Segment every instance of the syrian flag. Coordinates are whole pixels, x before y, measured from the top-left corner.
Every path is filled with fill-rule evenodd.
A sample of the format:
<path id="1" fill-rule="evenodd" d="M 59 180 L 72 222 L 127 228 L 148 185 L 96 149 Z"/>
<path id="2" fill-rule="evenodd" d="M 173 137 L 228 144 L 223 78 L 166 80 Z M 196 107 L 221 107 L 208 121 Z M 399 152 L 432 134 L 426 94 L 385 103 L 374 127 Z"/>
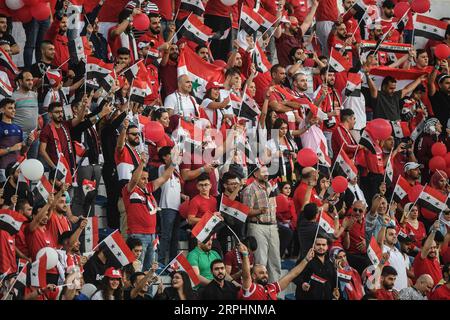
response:
<path id="1" fill-rule="evenodd" d="M 23 292 L 23 291 L 27 286 L 27 279 L 28 269 L 30 268 L 28 260 L 23 266 L 19 273 L 17 277 L 13 288 L 14 294 L 16 297 L 19 296 L 19 292 Z"/>
<path id="2" fill-rule="evenodd" d="M 88 217 L 87 220 L 87 224 L 84 230 L 81 241 L 79 241 L 83 244 L 83 248 L 82 252 L 88 252 L 93 251 L 93 250 L 97 245 L 99 240 L 99 236 L 98 217 L 94 216 L 92 217 Z"/>
<path id="3" fill-rule="evenodd" d="M 376 5 L 376 1 L 372 0 L 358 0 L 354 3 L 353 8 L 356 12 L 360 14 L 364 14 L 366 12 L 370 5 Z"/>
<path id="4" fill-rule="evenodd" d="M 34 202 L 35 204 L 46 203 L 50 194 L 52 193 L 52 186 L 49 182 L 45 175 L 43 175 L 40 180 L 40 181 L 33 190 L 33 194 Z"/>
<path id="5" fill-rule="evenodd" d="M 202 45 L 206 44 L 214 34 L 211 28 L 203 24 L 196 15 L 190 15 L 188 19 L 185 21 L 180 30 L 180 34 L 186 38 L 192 41 Z"/>
<path id="6" fill-rule="evenodd" d="M 394 174 L 393 169 L 392 160 L 391 153 L 388 159 L 385 170 L 385 181 L 387 185 L 391 185 L 393 181 L 393 176 Z"/>
<path id="7" fill-rule="evenodd" d="M 400 203 L 410 192 L 412 188 L 411 186 L 404 177 L 400 175 L 395 186 L 393 193 L 393 198 L 395 202 Z"/>
<path id="8" fill-rule="evenodd" d="M 32 263 L 30 268 L 29 275 L 30 285 L 34 287 L 43 288 L 47 287 L 46 274 L 47 259 L 47 255 L 45 252 L 40 258 Z"/>
<path id="9" fill-rule="evenodd" d="M 13 93 L 14 90 L 9 83 L 4 82 L 1 78 L 0 80 L 0 95 L 4 96 L 5 97 L 11 97 Z"/>
<path id="10" fill-rule="evenodd" d="M 334 219 L 326 213 L 324 212 L 322 212 L 320 216 L 319 222 L 319 226 L 327 233 L 330 234 L 334 234 L 335 231 L 334 226 Z"/>
<path id="11" fill-rule="evenodd" d="M 227 39 L 230 33 L 232 28 L 228 28 L 228 29 L 215 32 L 211 38 L 211 40 L 223 40 Z"/>
<path id="12" fill-rule="evenodd" d="M 100 78 L 104 77 L 104 76 L 109 74 L 113 71 L 114 65 L 111 63 L 106 63 L 102 60 L 91 56 L 86 57 L 86 65 L 85 70 L 87 74 L 87 79 Z"/>
<path id="13" fill-rule="evenodd" d="M 50 69 L 46 71 L 45 76 L 49 82 L 51 86 L 55 86 L 62 82 L 62 76 L 59 70 L 55 69 Z"/>
<path id="14" fill-rule="evenodd" d="M 352 180 L 352 179 L 356 178 L 358 174 L 358 170 L 355 165 L 353 161 L 348 156 L 345 151 L 341 148 L 337 157 L 336 158 L 336 163 L 342 170 L 348 179 Z"/>
<path id="15" fill-rule="evenodd" d="M 305 111 L 308 110 L 312 113 L 314 117 L 317 117 L 321 119 L 321 120 L 325 120 L 328 119 L 328 115 L 319 108 L 314 104 L 312 102 L 305 98 L 296 99 L 296 101 L 300 103 L 302 107 Z M 286 99 L 289 100 L 291 99 Z"/>
<path id="16" fill-rule="evenodd" d="M 194 286 L 200 285 L 200 281 L 197 275 L 191 265 L 186 258 L 181 252 L 180 254 L 169 263 L 170 268 L 167 268 L 171 271 L 184 271 L 188 274 L 190 279 Z"/>
<path id="17" fill-rule="evenodd" d="M 63 154 L 59 154 L 59 160 L 56 167 L 56 174 L 55 176 L 57 180 L 64 180 L 66 184 L 67 183 L 72 184 L 72 176 L 69 165 Z"/>
<path id="18" fill-rule="evenodd" d="M 411 132 L 410 131 L 408 122 L 400 121 L 391 121 L 394 137 L 398 138 L 402 138 L 411 136 Z"/>
<path id="19" fill-rule="evenodd" d="M 268 181 L 269 185 L 270 185 L 270 189 L 269 198 L 276 197 L 279 193 L 278 182 L 281 181 L 280 177 L 276 177 L 278 178 L 274 178 Z"/>
<path id="20" fill-rule="evenodd" d="M 206 212 L 202 217 L 200 221 L 193 227 L 192 231 L 192 235 L 197 238 L 198 241 L 203 242 L 208 239 L 208 238 L 213 232 L 214 229 L 216 233 L 219 227 L 223 226 L 219 217 L 209 212 Z"/>
<path id="21" fill-rule="evenodd" d="M 85 197 L 87 193 L 95 190 L 96 188 L 96 181 L 92 181 L 87 179 L 83 179 L 82 183 L 82 187 Z"/>
<path id="22" fill-rule="evenodd" d="M 108 257 L 112 258 L 114 266 L 119 267 L 119 266 L 123 267 L 135 261 L 136 260 L 134 255 L 125 242 L 120 234 L 117 230 L 104 239 L 102 243 L 104 250 L 106 250 Z"/>
<path id="23" fill-rule="evenodd" d="M 22 268 L 26 266 L 28 263 L 29 262 L 25 259 L 21 258 L 19 258 L 18 263 L 18 270 L 22 270 Z"/>
<path id="24" fill-rule="evenodd" d="M 115 83 L 114 71 L 110 73 L 103 77 L 98 77 L 97 80 L 98 85 L 104 89 L 105 91 L 109 93 L 114 85 Z"/>
<path id="25" fill-rule="evenodd" d="M 411 134 L 411 139 L 414 141 L 418 138 L 423 131 L 425 126 L 425 117 L 416 127 Z"/>
<path id="26" fill-rule="evenodd" d="M 277 17 L 272 15 L 272 14 L 260 7 L 257 13 L 259 14 L 263 21 L 259 28 L 259 31 L 263 33 L 270 29 L 276 22 L 277 21 Z"/>
<path id="27" fill-rule="evenodd" d="M 311 280 L 318 282 L 321 284 L 325 284 L 327 281 L 327 279 L 325 279 L 319 276 L 314 273 L 311 276 Z"/>
<path id="28" fill-rule="evenodd" d="M 415 37 L 421 37 L 432 40 L 441 41 L 445 39 L 446 30 L 448 25 L 447 22 L 443 21 L 430 17 L 418 14 L 415 21 L 414 26 L 414 33 Z"/>
<path id="29" fill-rule="evenodd" d="M 352 271 L 350 270 L 341 269 L 337 269 L 337 275 L 338 279 L 346 283 L 349 283 L 352 279 Z"/>
<path id="30" fill-rule="evenodd" d="M 149 78 L 147 69 L 146 68 L 142 60 L 139 60 L 133 65 L 127 69 L 123 72 L 122 73 L 128 81 L 131 84 L 134 79 L 144 80 L 145 81 Z"/>
<path id="31" fill-rule="evenodd" d="M 67 9 L 66 14 L 68 18 L 67 25 L 67 27 L 69 30 L 73 29 L 77 30 L 81 29 L 81 17 L 80 17 L 83 10 L 83 4 L 84 0 L 70 0 Z M 91 24 L 94 22 L 90 22 Z"/>
<path id="32" fill-rule="evenodd" d="M 351 63 L 337 50 L 332 50 L 331 53 L 329 62 L 329 66 L 335 70 L 336 72 L 340 72 L 347 71 L 352 67 Z"/>
<path id="33" fill-rule="evenodd" d="M 420 195 L 417 202 L 422 208 L 426 209 L 435 213 L 439 213 L 443 211 L 447 208 L 447 197 L 443 194 L 435 189 L 428 186 L 426 186 Z"/>
<path id="34" fill-rule="evenodd" d="M 18 74 L 19 74 L 20 71 L 15 64 L 11 58 L 9 54 L 0 47 L 0 65 L 1 65 L 11 70 L 13 73 Z"/>
<path id="35" fill-rule="evenodd" d="M 223 195 L 219 211 L 224 213 L 241 221 L 245 223 L 247 219 L 248 215 L 251 209 L 247 206 L 238 201 L 234 201 L 230 199 L 225 195 Z"/>
<path id="36" fill-rule="evenodd" d="M 180 138 L 180 142 L 184 141 L 185 143 L 193 145 L 195 147 L 199 147 L 201 146 L 203 142 L 202 137 L 203 139 L 203 133 L 200 128 L 196 126 L 191 122 L 185 121 L 184 119 L 180 119 L 180 125 L 177 130 L 178 131 L 178 135 Z"/>
<path id="37" fill-rule="evenodd" d="M 253 62 L 255 63 L 255 67 L 258 72 L 265 73 L 271 69 L 272 65 L 267 58 L 267 57 L 264 51 L 260 46 L 261 45 L 257 44 L 252 54 L 253 58 Z"/>
<path id="38" fill-rule="evenodd" d="M 130 101 L 133 101 L 142 104 L 144 104 L 144 98 L 151 94 L 151 90 L 147 82 L 142 81 L 138 80 L 135 80 L 131 83 L 133 84 L 131 88 L 130 97 Z"/>
<path id="39" fill-rule="evenodd" d="M 177 72 L 177 76 L 188 75 L 192 82 L 192 92 L 197 98 L 202 99 L 206 91 L 206 86 L 208 82 L 213 82 L 224 83 L 224 77 L 223 68 L 216 66 L 205 61 L 196 54 L 193 50 L 186 46 L 181 51 L 179 56 Z"/>
<path id="40" fill-rule="evenodd" d="M 5 214 L 0 214 L 0 230 L 3 230 L 7 232 L 11 235 L 13 235 L 19 232 L 21 227 L 23 223 L 23 221 L 15 219 L 16 218 L 12 215 L 4 213 Z"/>
<path id="41" fill-rule="evenodd" d="M 198 16 L 203 16 L 205 9 L 202 1 L 200 0 L 181 0 L 179 10 L 183 10 L 188 12 L 192 12 L 194 14 Z"/>
<path id="42" fill-rule="evenodd" d="M 255 100 L 245 93 L 242 100 L 240 112 L 239 117 L 245 118 L 249 120 L 255 120 L 256 118 L 261 112 L 258 105 Z"/>
<path id="43" fill-rule="evenodd" d="M 403 69 L 393 68 L 382 66 L 378 67 L 370 69 L 370 75 L 371 79 L 375 82 L 376 87 L 379 89 L 381 88 L 381 84 L 386 76 L 390 76 L 394 77 L 397 81 L 397 85 L 396 90 L 401 90 L 414 81 L 420 76 L 427 73 L 425 72 L 412 69 Z"/>
<path id="44" fill-rule="evenodd" d="M 81 61 L 86 61 L 87 57 L 84 46 L 83 42 L 82 37 L 77 37 L 70 41 L 69 40 L 68 47 L 71 61 L 75 64 L 79 63 Z"/>
<path id="45" fill-rule="evenodd" d="M 255 33 L 260 29 L 260 26 L 264 24 L 264 19 L 256 12 L 251 8 L 243 4 L 240 19 L 240 29 L 245 31 L 247 34 L 252 36 Z"/>
<path id="46" fill-rule="evenodd" d="M 317 155 L 319 160 L 319 164 L 324 166 L 330 168 L 332 164 L 332 160 L 331 159 L 328 155 L 327 147 L 321 139 L 320 143 L 320 147 L 318 151 L 317 150 Z"/>
<path id="47" fill-rule="evenodd" d="M 362 78 L 360 73 L 355 73 L 349 72 L 351 73 L 348 73 L 347 83 L 345 89 L 345 96 L 360 96 L 361 87 L 362 83 Z"/>
<path id="48" fill-rule="evenodd" d="M 74 141 L 74 146 L 76 157 L 76 161 L 77 163 L 83 159 L 85 155 L 86 150 L 85 146 L 81 143 L 77 141 Z"/>
<path id="49" fill-rule="evenodd" d="M 382 257 L 382 251 L 374 236 L 371 237 L 370 243 L 367 249 L 367 254 L 370 260 L 375 267 L 378 266 Z"/>
<path id="50" fill-rule="evenodd" d="M 235 115 L 238 116 L 240 108 L 242 103 L 242 99 L 238 96 L 230 92 L 229 96 L 230 100 L 230 105 L 232 108 Z"/>
<path id="51" fill-rule="evenodd" d="M 361 138 L 359 142 L 360 145 L 368 149 L 371 153 L 376 154 L 375 144 L 374 143 L 373 139 L 367 130 L 364 130 L 361 136 Z"/>

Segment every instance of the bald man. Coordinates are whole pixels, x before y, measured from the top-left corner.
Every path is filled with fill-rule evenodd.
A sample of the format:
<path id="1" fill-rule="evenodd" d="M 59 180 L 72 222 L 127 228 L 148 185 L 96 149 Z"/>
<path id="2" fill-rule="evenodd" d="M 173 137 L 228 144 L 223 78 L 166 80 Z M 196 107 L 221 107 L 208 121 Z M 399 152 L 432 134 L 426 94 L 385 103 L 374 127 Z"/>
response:
<path id="1" fill-rule="evenodd" d="M 427 296 L 434 286 L 434 282 L 432 278 L 429 274 L 422 274 L 417 280 L 414 286 L 405 288 L 400 291 L 399 296 L 399 300 L 428 300 Z"/>
<path id="2" fill-rule="evenodd" d="M 190 95 L 192 91 L 192 81 L 188 75 L 182 75 L 178 77 L 177 86 L 177 90 L 171 94 L 167 96 L 164 102 L 164 107 L 167 109 L 170 116 L 174 115 L 178 115 L 186 117 L 199 117 L 198 109 L 198 105 L 193 97 Z"/>

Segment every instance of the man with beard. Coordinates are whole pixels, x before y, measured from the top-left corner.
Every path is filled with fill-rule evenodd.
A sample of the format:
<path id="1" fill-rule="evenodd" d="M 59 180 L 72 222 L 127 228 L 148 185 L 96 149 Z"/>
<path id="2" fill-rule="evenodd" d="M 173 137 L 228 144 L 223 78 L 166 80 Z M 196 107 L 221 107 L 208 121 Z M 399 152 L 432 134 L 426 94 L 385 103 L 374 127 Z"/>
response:
<path id="1" fill-rule="evenodd" d="M 348 35 L 347 27 L 346 27 L 345 23 L 336 22 L 334 26 L 334 32 L 330 33 L 328 40 L 328 44 L 329 50 L 333 49 L 335 51 L 340 51 L 343 55 L 345 51 L 345 54 L 349 56 L 349 61 L 352 62 L 352 52 L 353 48 L 352 45 L 356 44 L 355 39 L 350 35 Z"/>
<path id="2" fill-rule="evenodd" d="M 214 278 L 211 268 L 211 263 L 216 260 L 221 259 L 221 258 L 218 252 L 212 249 L 213 238 L 212 240 L 211 236 L 205 243 L 198 241 L 196 246 L 187 256 L 187 260 L 191 265 L 194 271 L 197 275 L 200 281 L 199 286 L 193 288 L 197 290 L 201 286 L 207 286 Z"/>
<path id="3" fill-rule="evenodd" d="M 443 276 L 441 271 L 439 259 L 439 250 L 435 238 L 436 232 L 438 232 L 440 224 L 438 219 L 433 225 L 429 234 L 427 238 L 423 240 L 423 244 L 421 252 L 415 257 L 413 265 L 414 272 L 416 279 L 424 274 L 429 274 L 433 279 L 435 286 L 441 281 Z"/>
<path id="4" fill-rule="evenodd" d="M 118 24 L 115 26 L 110 28 L 108 32 L 108 43 L 111 49 L 111 52 L 117 52 L 118 48 L 124 47 L 130 50 L 132 57 L 133 62 L 138 56 L 137 51 L 136 40 L 133 34 L 131 24 L 134 16 L 141 13 L 141 12 L 138 8 L 134 8 L 131 14 L 128 10 L 121 11 L 118 17 Z"/>
<path id="5" fill-rule="evenodd" d="M 164 43 L 161 48 L 163 52 L 162 58 L 160 64 L 159 73 L 161 84 L 161 98 L 162 100 L 172 93 L 177 90 L 177 68 L 179 53 L 178 45 L 174 44 Z M 180 49 L 185 45 L 181 44 Z"/>
<path id="6" fill-rule="evenodd" d="M 148 272 L 137 272 L 133 273 L 130 277 L 130 281 L 132 286 L 129 290 L 124 290 L 124 300 L 152 300 L 152 297 L 148 294 L 150 282 L 154 282 L 157 278 L 155 275 L 155 273 L 158 268 L 158 262 L 153 262 L 152 266 Z"/>
<path id="7" fill-rule="evenodd" d="M 225 265 L 221 259 L 217 259 L 212 262 L 210 268 L 213 276 L 213 280 L 205 287 L 199 291 L 199 300 L 237 300 L 237 296 L 239 289 L 233 282 L 224 279 L 230 276 L 226 274 Z"/>
<path id="8" fill-rule="evenodd" d="M 209 63 L 210 63 L 210 58 L 209 51 L 207 46 L 202 44 L 203 45 L 198 45 L 195 49 L 195 51 L 199 57 L 200 57 L 205 61 Z"/>
<path id="9" fill-rule="evenodd" d="M 26 219 L 22 225 L 19 231 L 15 236 L 16 255 L 20 258 L 25 259 L 30 262 L 31 262 L 29 249 L 26 243 L 25 234 L 25 229 L 30 221 L 31 223 L 32 217 L 33 207 L 29 203 L 27 199 L 19 199 L 16 204 L 16 210 L 19 214 L 23 215 Z"/>
<path id="10" fill-rule="evenodd" d="M 81 234 L 87 225 L 87 219 L 83 219 L 78 227 L 75 231 L 66 231 L 61 234 L 58 239 L 58 243 L 61 247 L 61 250 L 57 250 L 59 256 L 59 260 L 66 273 L 71 273 L 74 267 L 78 266 L 81 272 L 83 272 L 82 266 L 88 261 L 87 257 L 83 256 L 80 251 L 80 243 L 79 238 Z"/>
<path id="11" fill-rule="evenodd" d="M 164 40 L 163 36 L 161 32 L 161 17 L 156 13 L 152 12 L 148 15 L 150 19 L 150 21 L 149 31 L 146 32 L 146 33 L 139 37 L 138 41 L 143 41 L 151 43 L 151 47 L 155 48 L 159 48 L 164 42 Z M 172 28 L 168 28 L 169 32 L 167 39 L 171 39 L 173 35 L 174 31 L 173 26 Z"/>
<path id="12" fill-rule="evenodd" d="M 46 33 L 45 40 L 52 42 L 55 47 L 55 58 L 52 62 L 60 68 L 66 73 L 69 69 L 69 63 L 65 61 L 67 61 L 70 57 L 68 45 L 69 40 L 67 36 L 68 24 L 68 17 L 59 13 L 55 13 L 55 18 L 52 24 Z"/>
<path id="13" fill-rule="evenodd" d="M 395 3 L 391 0 L 385 0 L 382 5 L 381 16 L 381 21 L 380 21 L 382 28 L 383 34 L 387 34 L 384 39 L 391 42 L 400 42 L 400 33 L 396 29 L 397 24 L 394 20 L 394 11 Z M 399 19 L 403 17 L 398 17 Z"/>
<path id="14" fill-rule="evenodd" d="M 71 224 L 69 220 L 66 215 L 68 210 L 68 205 L 66 201 L 66 197 L 63 193 L 62 195 L 55 199 L 55 205 L 51 206 L 49 210 L 47 228 L 47 232 L 52 239 L 53 243 L 57 244 L 59 243 L 58 239 L 64 232 L 71 231 Z"/>
<path id="15" fill-rule="evenodd" d="M 443 126 L 448 126 L 448 121 L 450 117 L 450 112 L 448 107 L 450 104 L 450 77 L 448 69 L 448 62 L 444 59 L 439 62 L 439 66 L 435 67 L 428 80 L 428 94 L 431 104 L 433 112 Z M 438 68 L 447 73 L 441 74 L 438 78 Z M 437 78 L 438 88 L 435 86 L 436 80 Z"/>
<path id="16" fill-rule="evenodd" d="M 297 285 L 296 292 L 296 300 L 330 300 L 339 298 L 339 290 L 335 288 L 336 282 L 336 271 L 334 266 L 328 257 L 328 238 L 320 233 L 317 236 L 313 247 L 314 253 L 312 260 L 308 264 L 305 269 L 293 282 Z"/>
<path id="17" fill-rule="evenodd" d="M 397 275 L 396 269 L 391 266 L 387 265 L 383 267 L 382 266 L 381 277 L 374 275 L 375 283 L 375 295 L 378 300 L 398 300 L 398 292 L 395 290 L 393 290 Z M 377 269 L 381 268 L 379 266 Z M 376 280 L 379 278 L 379 281 Z M 385 263 L 380 263 L 383 264 Z"/>
<path id="18" fill-rule="evenodd" d="M 247 247 L 241 243 L 239 249 L 242 254 L 243 259 L 242 272 L 242 287 L 240 293 L 240 299 L 245 300 L 277 300 L 277 294 L 287 288 L 289 284 L 303 272 L 315 255 L 314 251 L 311 248 L 305 258 L 296 266 L 292 269 L 282 278 L 275 282 L 269 283 L 269 276 L 266 267 L 260 264 L 255 264 L 252 269 L 250 266 L 249 253 Z"/>

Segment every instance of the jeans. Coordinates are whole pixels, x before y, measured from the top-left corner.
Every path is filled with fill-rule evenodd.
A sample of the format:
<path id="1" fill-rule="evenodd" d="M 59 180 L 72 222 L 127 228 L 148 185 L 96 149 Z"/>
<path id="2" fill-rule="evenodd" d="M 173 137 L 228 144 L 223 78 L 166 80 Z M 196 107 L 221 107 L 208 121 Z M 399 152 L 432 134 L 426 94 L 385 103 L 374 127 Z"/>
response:
<path id="1" fill-rule="evenodd" d="M 166 208 L 161 210 L 160 214 L 161 220 L 161 235 L 159 253 L 159 262 L 165 265 L 171 261 L 177 254 L 179 234 L 179 227 L 180 221 L 179 212 L 175 210 Z"/>
<path id="2" fill-rule="evenodd" d="M 35 59 L 37 63 L 41 58 L 41 53 L 40 48 L 37 47 L 43 40 L 46 33 L 50 26 L 50 20 L 48 19 L 41 21 L 37 21 L 36 19 L 32 19 L 30 22 L 22 24 L 26 35 L 26 39 L 23 56 L 25 68 L 29 68 L 32 64 L 33 58 L 33 51 L 35 51 Z"/>
<path id="3" fill-rule="evenodd" d="M 156 238 L 156 234 L 131 234 L 127 236 L 138 239 L 142 242 L 143 248 L 142 254 L 140 255 L 139 260 L 143 265 L 143 270 L 146 271 L 150 269 L 151 265 L 154 261 L 157 261 L 157 253 L 153 251 L 153 246 L 152 241 Z"/>

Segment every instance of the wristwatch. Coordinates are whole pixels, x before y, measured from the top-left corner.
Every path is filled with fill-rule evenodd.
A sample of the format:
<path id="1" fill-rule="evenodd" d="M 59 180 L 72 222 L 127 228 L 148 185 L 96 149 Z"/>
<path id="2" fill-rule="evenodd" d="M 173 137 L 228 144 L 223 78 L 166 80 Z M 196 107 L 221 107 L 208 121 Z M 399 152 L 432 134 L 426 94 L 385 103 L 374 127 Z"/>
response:
<path id="1" fill-rule="evenodd" d="M 132 18 L 131 17 L 127 17 L 126 19 L 128 22 L 132 22 Z"/>
<path id="2" fill-rule="evenodd" d="M 9 147 L 6 148 L 8 154 L 9 153 L 10 153 L 11 148 Z"/>

